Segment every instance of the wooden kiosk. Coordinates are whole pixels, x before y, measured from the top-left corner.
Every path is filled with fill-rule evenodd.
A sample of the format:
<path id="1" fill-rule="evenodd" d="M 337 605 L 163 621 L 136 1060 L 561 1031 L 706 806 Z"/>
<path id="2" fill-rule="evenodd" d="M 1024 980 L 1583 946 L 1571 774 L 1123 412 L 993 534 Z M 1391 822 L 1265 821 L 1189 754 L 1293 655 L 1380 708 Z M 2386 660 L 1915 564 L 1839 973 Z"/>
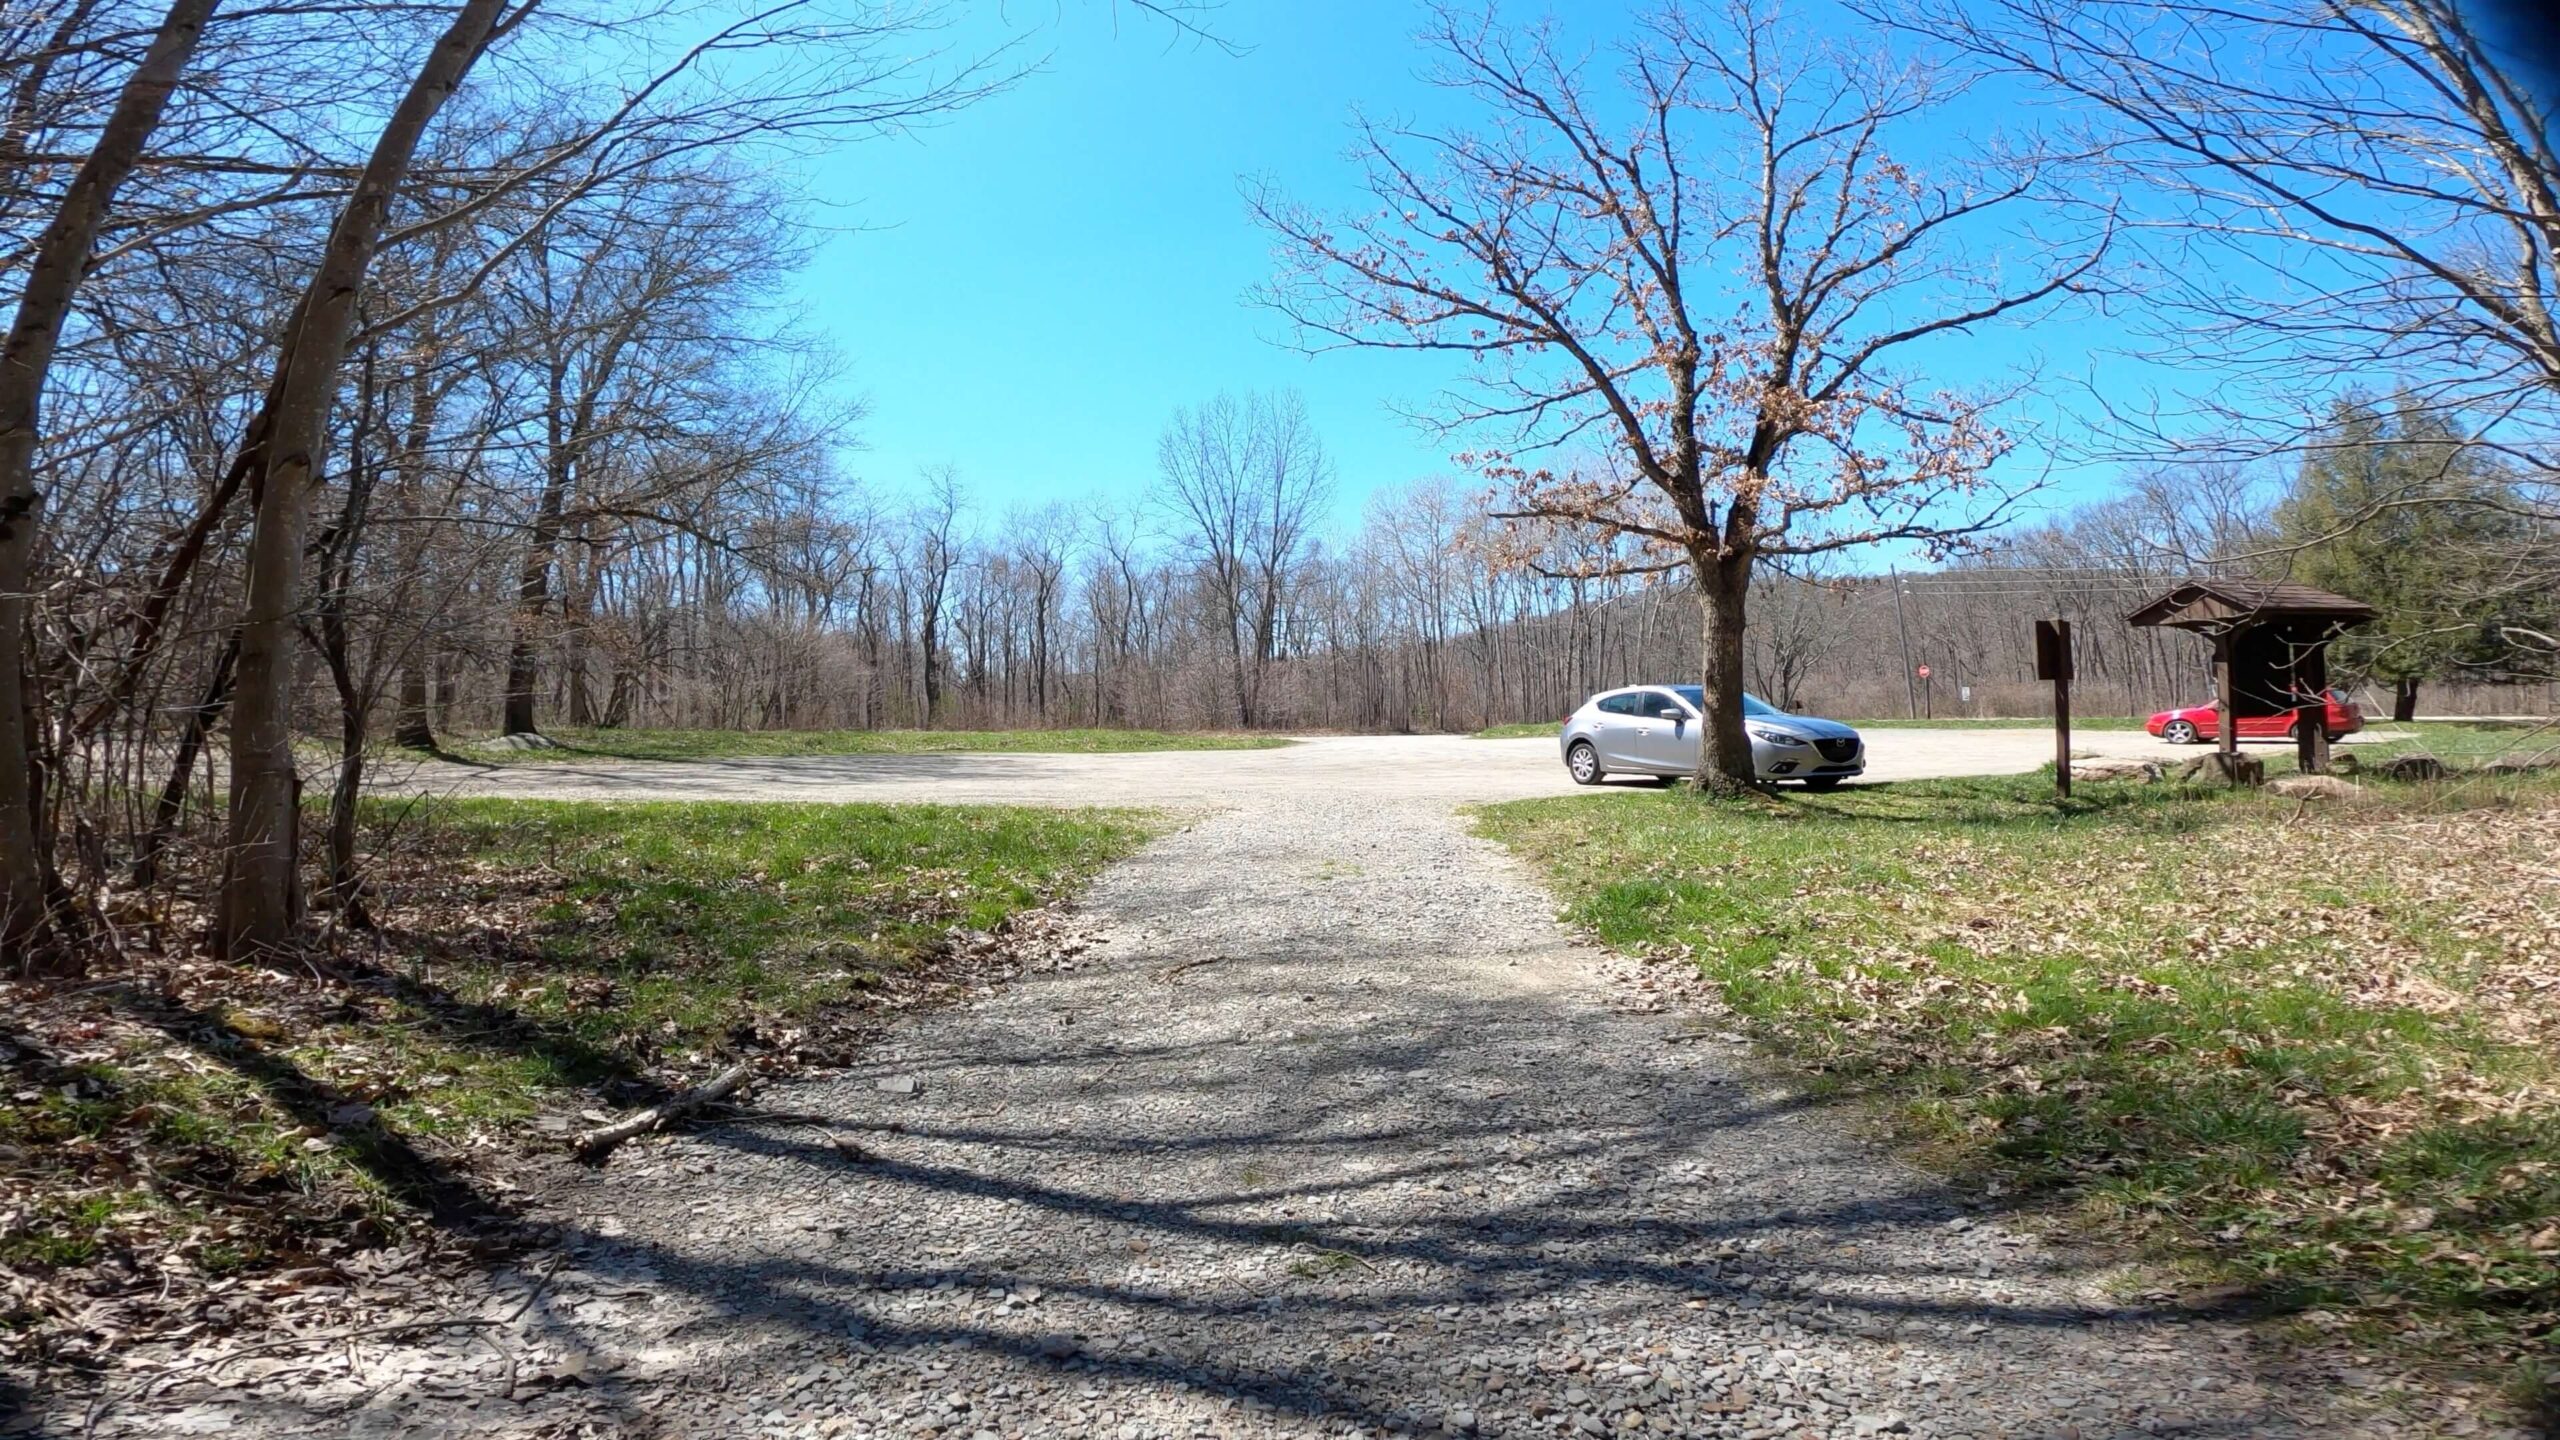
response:
<path id="1" fill-rule="evenodd" d="M 2237 783 L 2257 762 L 2242 765 L 2237 746 L 2238 719 L 2282 714 L 2307 705 L 2320 705 L 2328 684 L 2326 645 L 2340 633 L 2374 618 L 2374 609 L 2360 602 L 2304 585 L 2239 577 L 2218 577 L 2184 581 L 2127 616 L 2133 626 L 2166 626 L 2194 631 L 2211 639 L 2219 713 L 2217 766 L 2223 777 Z M 2294 727 L 2300 767 L 2305 774 L 2323 773 L 2329 765 L 2325 723 Z"/>

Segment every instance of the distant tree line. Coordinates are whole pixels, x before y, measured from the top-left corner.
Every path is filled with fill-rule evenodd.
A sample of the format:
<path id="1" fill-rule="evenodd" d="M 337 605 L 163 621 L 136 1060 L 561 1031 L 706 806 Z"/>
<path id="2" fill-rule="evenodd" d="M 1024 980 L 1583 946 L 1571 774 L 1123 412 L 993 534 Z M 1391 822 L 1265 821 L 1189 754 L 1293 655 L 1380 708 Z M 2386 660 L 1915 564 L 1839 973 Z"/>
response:
<path id="1" fill-rule="evenodd" d="M 1172 417 L 1159 445 L 1160 476 L 1120 503 L 991 511 L 971 502 L 963 477 L 940 471 L 909 500 L 870 506 L 848 491 L 831 521 L 793 525 L 787 542 L 721 548 L 681 530 L 611 556 L 587 587 L 597 598 L 535 630 L 543 723 L 748 728 L 1116 725 L 1442 731 L 1556 717 L 1596 689 L 1638 681 L 1681 682 L 1692 662 L 1700 604 L 1683 578 L 1613 573 L 1614 555 L 1582 530 L 1544 530 L 1545 552 L 1523 557 L 1516 527 L 1488 515 L 1485 492 L 1444 478 L 1378 490 L 1347 532 L 1328 527 L 1330 468 L 1298 402 L 1286 395 L 1211 398 Z M 2208 652 L 2183 632 L 2129 629 L 2124 614 L 2181 578 L 2225 572 L 2296 578 L 2375 603 L 2382 618 L 2339 644 L 2335 670 L 2379 707 L 2415 701 L 2422 684 L 2452 687 L 2464 707 L 2545 708 L 2552 666 L 2530 638 L 2553 629 L 2551 592 L 2531 579 L 2560 541 L 2513 481 L 2473 472 L 2457 505 L 2435 467 L 2481 463 L 2466 446 L 2434 455 L 2394 428 L 2426 421 L 2358 401 L 2291 473 L 2206 458 L 2142 471 L 2118 495 L 2011 534 L 1965 562 L 1876 573 L 1815 559 L 1755 579 L 1745 681 L 1770 702 L 1849 716 L 2043 714 L 2050 692 L 2033 680 L 2029 621 L 2052 616 L 2075 622 L 2083 711 L 2137 714 L 2208 693 Z M 476 736 L 502 727 L 514 615 L 493 606 L 450 633 L 432 726 Z M 2343 526 L 2387 493 L 2437 497 Z"/>

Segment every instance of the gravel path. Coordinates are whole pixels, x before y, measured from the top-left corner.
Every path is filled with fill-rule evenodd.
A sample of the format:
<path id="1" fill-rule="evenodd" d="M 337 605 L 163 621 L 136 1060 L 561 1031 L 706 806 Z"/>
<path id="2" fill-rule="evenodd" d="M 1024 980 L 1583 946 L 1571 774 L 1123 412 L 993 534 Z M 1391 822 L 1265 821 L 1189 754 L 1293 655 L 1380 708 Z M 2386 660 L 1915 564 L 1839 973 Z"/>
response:
<path id="1" fill-rule="evenodd" d="M 1083 906 L 1098 943 L 984 999 L 903 1024 L 867 1069 L 774 1099 L 862 1123 L 869 1159 L 843 1157 L 807 1128 L 734 1126 L 626 1148 L 601 1175 L 562 1168 L 554 1205 L 583 1237 L 533 1293 L 518 1275 L 480 1303 L 515 1323 L 421 1348 L 352 1350 L 344 1370 L 282 1366 L 267 1382 L 110 1419 L 158 1434 L 1109 1437 L 1113 1440 L 1442 1433 L 1512 1436 L 2020 1437 L 2356 1435 L 2258 1373 L 2237 1328 L 2124 1309 L 2120 1278 L 1959 1204 L 1752 1064 L 1665 972 L 1576 946 L 1552 920 L 1553 902 L 1441 802 L 1343 793 L 1260 800 L 1204 816 L 1105 877 Z"/>

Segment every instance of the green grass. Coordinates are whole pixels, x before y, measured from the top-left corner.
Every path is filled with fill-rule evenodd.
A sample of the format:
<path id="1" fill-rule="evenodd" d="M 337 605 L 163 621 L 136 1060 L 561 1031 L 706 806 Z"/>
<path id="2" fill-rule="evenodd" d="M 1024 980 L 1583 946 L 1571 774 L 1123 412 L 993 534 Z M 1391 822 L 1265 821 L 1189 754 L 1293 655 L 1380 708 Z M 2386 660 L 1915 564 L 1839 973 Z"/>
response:
<path id="1" fill-rule="evenodd" d="M 422 1208 L 419 1158 L 556 1146 L 530 1119 L 634 1103 L 748 1054 L 819 1064 L 855 1054 L 884 1003 L 904 1005 L 986 979 L 979 953 L 1028 910 L 1075 888 L 1162 828 L 1148 812 L 981 806 L 551 802 L 474 798 L 438 802 L 370 801 L 363 817 L 381 857 L 372 908 L 384 931 L 339 951 L 335 978 L 307 968 L 197 967 L 175 999 L 94 989 L 31 1021 L 63 1038 L 18 1046 L 0 1103 L 0 1143 L 43 1162 L 1 1177 L 0 1262 L 54 1268 L 83 1266 L 109 1249 L 179 1248 L 206 1274 L 283 1262 L 302 1245 L 400 1229 Z"/>
<path id="2" fill-rule="evenodd" d="M 773 731 L 589 729 L 561 727 L 545 732 L 560 748 L 520 751 L 489 748 L 480 738 L 451 740 L 452 752 L 475 762 L 508 765 L 593 760 L 688 760 L 725 758 L 986 752 L 1099 753 L 1263 749 L 1293 744 L 1288 737 L 1266 734 L 1105 729 L 976 731 L 972 730 Z"/>
<path id="3" fill-rule="evenodd" d="M 2304 817 L 2283 797 L 2163 784 L 2084 784 L 2058 808 L 2047 776 L 1856 787 L 1830 796 L 1712 802 L 1683 792 L 1515 802 L 1481 810 L 1481 828 L 1549 873 L 1577 922 L 1617 948 L 1694 963 L 1765 1042 L 1827 1092 L 1874 1096 L 1928 1159 L 1993 1192 L 2041 1195 L 2157 1245 L 2205 1278 L 2248 1285 L 2269 1304 L 2420 1351 L 2521 1364 L 2560 1307 L 2560 1068 L 2551 917 L 2560 911 L 2560 786 L 2548 780 L 2373 787 L 2381 802 Z"/>
<path id="4" fill-rule="evenodd" d="M 1861 729 L 2025 729 L 2049 731 L 2052 727 L 2051 716 L 1983 718 L 1943 716 L 1934 718 L 1899 717 L 1850 719 L 1843 722 Z M 2137 731 L 2142 729 L 2147 718 L 2116 715 L 2074 715 L 2072 724 L 2075 731 Z"/>
<path id="5" fill-rule="evenodd" d="M 512 915 L 529 942 L 433 966 L 432 995 L 404 998 L 393 1058 L 402 1072 L 449 1074 L 450 1082 L 403 1098 L 392 1113 L 421 1130 L 465 1128 L 529 1110 L 549 1091 L 649 1069 L 674 1055 L 725 1053 L 752 1036 L 767 1045 L 933 959 L 956 933 L 992 931 L 1016 914 L 1075 887 L 1155 833 L 1156 821 L 1141 812 L 982 806 L 534 802 L 474 798 L 443 802 L 423 822 L 428 843 L 460 883 L 409 898 L 432 917 L 456 899 Z M 525 1030 L 525 1042 L 479 1047 L 453 1043 L 433 1021 L 437 1004 L 498 1007 Z M 312 1063 L 325 1069 L 333 1043 L 323 1034 L 307 1046 Z"/>
<path id="6" fill-rule="evenodd" d="M 1474 732 L 1470 738 L 1487 739 L 1535 738 L 1554 739 L 1562 729 L 1562 722 L 1527 722 L 1493 726 Z"/>
<path id="7" fill-rule="evenodd" d="M 2368 757 L 2420 751 L 2434 755 L 2452 765 L 2473 765 L 2502 756 L 2560 751 L 2560 723 L 2422 721 L 2405 723 L 2370 721 L 2357 748 L 2358 755 Z"/>

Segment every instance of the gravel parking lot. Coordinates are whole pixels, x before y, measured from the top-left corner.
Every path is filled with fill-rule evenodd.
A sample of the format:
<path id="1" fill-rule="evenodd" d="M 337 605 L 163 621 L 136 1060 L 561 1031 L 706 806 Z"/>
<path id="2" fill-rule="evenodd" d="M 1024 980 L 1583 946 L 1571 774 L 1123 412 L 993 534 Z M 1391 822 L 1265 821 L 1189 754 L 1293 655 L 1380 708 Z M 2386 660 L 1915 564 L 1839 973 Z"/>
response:
<path id="1" fill-rule="evenodd" d="M 1115 754 L 992 753 L 751 758 L 679 762 L 563 761 L 503 767 L 433 764 L 419 766 L 406 784 L 463 793 L 555 798 L 855 801 L 1226 807 L 1275 798 L 1349 794 L 1453 804 L 1570 793 L 1573 789 L 1553 739 L 1483 740 L 1452 736 L 1319 736 L 1279 749 Z M 2051 759 L 2049 730 L 1892 729 L 1868 732 L 1869 781 L 2022 772 Z M 2107 756 L 2181 753 L 2140 732 L 2093 732 L 2075 737 L 2075 748 Z"/>

